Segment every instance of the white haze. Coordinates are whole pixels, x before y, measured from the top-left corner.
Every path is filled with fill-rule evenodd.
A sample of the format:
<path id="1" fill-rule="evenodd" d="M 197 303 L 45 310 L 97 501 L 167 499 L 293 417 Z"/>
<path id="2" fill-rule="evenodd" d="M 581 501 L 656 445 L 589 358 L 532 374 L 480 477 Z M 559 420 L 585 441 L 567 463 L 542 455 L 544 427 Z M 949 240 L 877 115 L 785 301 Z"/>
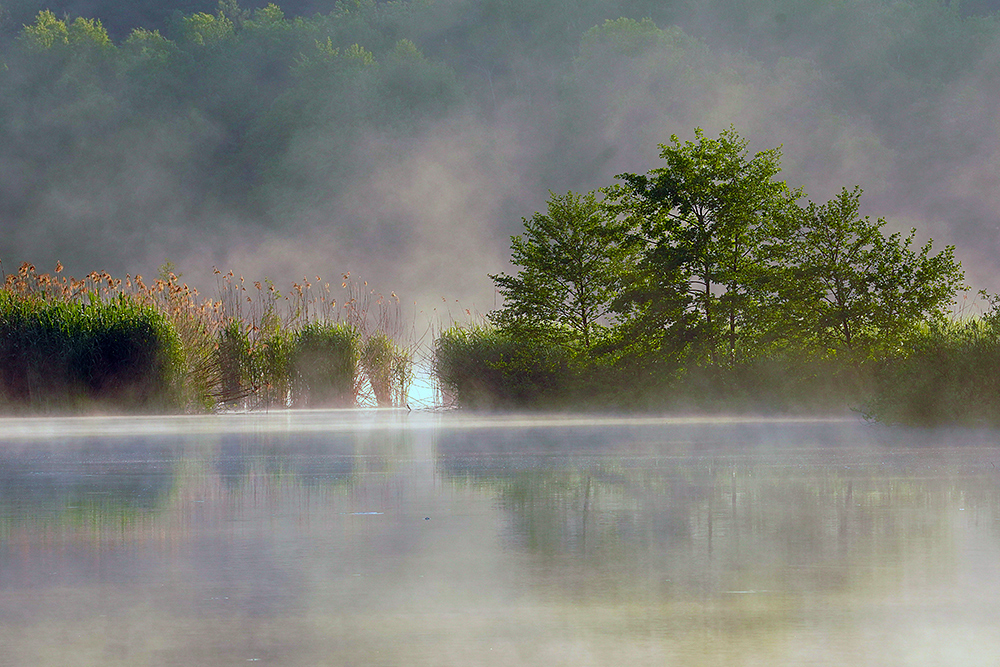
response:
<path id="1" fill-rule="evenodd" d="M 881 100 L 851 88 L 880 71 L 882 63 L 867 60 L 863 41 L 842 45 L 859 78 L 838 77 L 823 68 L 814 32 L 771 48 L 719 38 L 716 14 L 691 10 L 683 29 L 704 44 L 683 55 L 684 63 L 672 71 L 659 56 L 619 62 L 610 77 L 582 70 L 570 76 L 578 96 L 570 109 L 560 96 L 566 74 L 510 54 L 511 76 L 489 99 L 461 107 L 404 138 L 385 132 L 356 137 L 350 143 L 351 166 L 331 168 L 329 143 L 337 143 L 342 127 L 311 128 L 274 161 L 303 178 L 294 185 L 262 192 L 250 212 L 227 209 L 217 199 L 191 200 L 188 164 L 197 163 L 220 137 L 210 122 L 192 118 L 155 120 L 116 132 L 114 141 L 87 152 L 99 161 L 68 163 L 41 183 L 25 183 L 13 157 L 0 158 L 6 191 L 37 190 L 32 209 L 21 215 L 7 212 L 0 257 L 7 272 L 24 259 L 47 271 L 60 259 L 76 276 L 95 269 L 150 274 L 167 259 L 207 296 L 214 294 L 213 266 L 286 287 L 294 280 L 318 275 L 335 283 L 347 271 L 385 293 L 392 291 L 431 317 L 488 312 L 496 300 L 489 274 L 509 270 L 509 236 L 520 231 L 521 219 L 544 207 L 549 191 L 588 190 L 610 185 L 618 172 L 642 172 L 657 166 L 658 145 L 675 133 L 686 140 L 697 125 L 712 135 L 733 124 L 755 151 L 782 145 L 784 177 L 791 186 L 803 186 L 810 200 L 824 201 L 844 187 L 863 186 L 863 213 L 888 218 L 891 231 L 917 226 L 920 238 L 934 237 L 938 248 L 954 243 L 973 286 L 1000 289 L 997 243 L 1000 226 L 1000 124 L 993 113 L 998 101 L 995 65 L 1000 46 L 992 46 L 918 108 L 896 106 L 907 117 L 898 129 L 884 119 L 885 108 L 859 108 L 857 100 Z M 568 113 L 577 131 L 565 132 Z"/>

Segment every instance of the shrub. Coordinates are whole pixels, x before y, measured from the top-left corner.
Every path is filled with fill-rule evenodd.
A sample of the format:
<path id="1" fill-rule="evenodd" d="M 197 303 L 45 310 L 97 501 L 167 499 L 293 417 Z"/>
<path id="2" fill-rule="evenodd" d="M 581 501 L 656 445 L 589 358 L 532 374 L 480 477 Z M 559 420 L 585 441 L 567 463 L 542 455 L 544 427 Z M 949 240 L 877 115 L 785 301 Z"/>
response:
<path id="1" fill-rule="evenodd" d="M 442 334 L 435 343 L 434 372 L 445 391 L 451 394 L 457 406 L 477 409 L 551 407 L 566 400 L 573 386 L 574 379 L 570 368 L 571 352 L 566 348 L 548 341 L 541 337 L 516 337 L 503 330 L 491 327 L 453 327 Z"/>
<path id="2" fill-rule="evenodd" d="M 357 390 L 357 370 L 359 359 L 359 336 L 355 328 L 345 324 L 315 323 L 306 324 L 296 335 L 290 351 L 290 366 L 294 375 L 292 390 L 293 404 L 308 407 L 346 407 L 355 405 Z"/>
<path id="3" fill-rule="evenodd" d="M 48 409 L 92 403 L 96 406 L 120 410 L 162 410 L 179 407 L 181 400 L 180 375 L 183 371 L 184 361 L 179 337 L 167 318 L 154 307 L 140 304 L 122 294 L 104 303 L 95 297 L 88 303 L 58 301 L 0 291 L 0 393 L 7 404 L 34 409 Z"/>

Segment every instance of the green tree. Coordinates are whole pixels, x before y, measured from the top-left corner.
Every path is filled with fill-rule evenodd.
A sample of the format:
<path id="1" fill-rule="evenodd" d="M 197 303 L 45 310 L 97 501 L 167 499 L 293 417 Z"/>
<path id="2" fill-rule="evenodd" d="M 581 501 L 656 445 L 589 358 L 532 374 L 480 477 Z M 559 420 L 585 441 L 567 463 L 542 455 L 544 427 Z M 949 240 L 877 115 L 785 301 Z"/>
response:
<path id="1" fill-rule="evenodd" d="M 29 49 L 35 51 L 45 51 L 61 45 L 68 44 L 69 38 L 68 29 L 65 22 L 57 18 L 53 11 L 44 10 L 39 12 L 34 23 L 30 25 L 25 25 L 20 34 L 20 41 Z"/>
<path id="2" fill-rule="evenodd" d="M 675 313 L 679 309 L 697 316 L 685 318 L 690 326 L 696 327 L 711 361 L 718 364 L 720 348 L 724 346 L 732 363 L 739 353 L 749 353 L 754 343 L 760 288 L 769 268 L 758 252 L 763 242 L 772 240 L 783 228 L 779 223 L 802 193 L 775 179 L 780 171 L 780 148 L 773 148 L 750 157 L 746 143 L 731 126 L 716 139 L 707 138 L 701 129 L 695 129 L 695 140 L 682 143 L 675 134 L 670 145 L 661 145 L 661 156 L 667 164 L 643 175 L 627 173 L 617 177 L 622 182 L 606 190 L 613 210 L 620 216 L 643 249 L 641 289 L 635 290 L 630 299 L 659 300 L 675 304 L 670 309 L 632 306 L 633 313 Z M 651 290 L 658 287 L 664 291 L 658 294 Z"/>
<path id="3" fill-rule="evenodd" d="M 520 268 L 517 275 L 491 275 L 504 299 L 504 307 L 491 316 L 499 326 L 552 331 L 564 327 L 585 350 L 589 350 L 603 327 L 602 323 L 609 312 L 625 253 L 617 226 L 608 218 L 593 192 L 582 194 L 570 192 L 565 195 L 551 193 L 546 213 L 536 213 L 531 220 L 524 220 L 525 234 L 512 237 L 512 263 Z"/>
<path id="4" fill-rule="evenodd" d="M 235 28 L 232 20 L 221 12 L 217 15 L 198 12 L 182 18 L 182 33 L 186 41 L 197 46 L 210 47 L 220 45 L 228 41 L 234 36 Z"/>
<path id="5" fill-rule="evenodd" d="M 235 32 L 240 32 L 245 24 L 251 17 L 251 11 L 241 8 L 237 0 L 219 0 L 217 10 L 217 17 L 228 19 L 232 24 Z"/>
<path id="6" fill-rule="evenodd" d="M 905 339 L 925 323 L 942 323 L 964 276 L 961 266 L 954 258 L 954 246 L 947 246 L 940 253 L 932 254 L 932 240 L 917 249 L 913 247 L 915 229 L 904 238 L 899 232 L 886 236 L 883 231 L 886 220 L 858 216 L 861 188 L 845 189 L 830 202 L 820 206 L 811 202 L 802 212 L 803 217 L 795 251 L 799 259 L 794 269 L 797 278 L 788 286 L 794 293 L 787 296 L 788 304 L 800 313 L 807 328 L 802 335 L 813 337 L 821 347 L 846 352 L 857 359 L 895 353 Z"/>

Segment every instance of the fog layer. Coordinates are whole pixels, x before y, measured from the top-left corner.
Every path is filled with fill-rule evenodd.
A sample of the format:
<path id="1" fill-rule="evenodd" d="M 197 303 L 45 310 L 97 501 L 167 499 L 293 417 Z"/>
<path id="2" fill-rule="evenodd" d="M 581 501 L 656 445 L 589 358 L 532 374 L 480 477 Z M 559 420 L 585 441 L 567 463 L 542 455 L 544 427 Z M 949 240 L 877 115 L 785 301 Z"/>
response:
<path id="1" fill-rule="evenodd" d="M 520 232 L 521 219 L 544 207 L 549 191 L 590 190 L 611 184 L 618 172 L 643 172 L 657 165 L 658 144 L 702 126 L 710 136 L 731 124 L 758 150 L 783 145 L 783 178 L 818 202 L 854 184 L 865 188 L 864 213 L 888 217 L 891 230 L 918 227 L 922 236 L 956 245 L 972 285 L 997 289 L 999 125 L 993 117 L 1000 74 L 1000 25 L 987 3 L 954 5 L 924 0 L 889 4 L 868 0 L 832 4 L 796 1 L 670 2 L 591 0 L 581 3 L 471 0 L 379 2 L 356 0 L 272 8 L 183 4 L 128 16 L 105 4 L 60 6 L 46 25 L 26 2 L 5 4 L 0 109 L 0 258 L 6 271 L 27 260 L 46 270 L 61 260 L 70 272 L 152 273 L 166 259 L 211 295 L 213 265 L 285 283 L 308 274 L 335 278 L 349 271 L 428 309 L 445 300 L 455 312 L 492 310 L 495 292 L 487 274 L 507 270 L 508 236 Z M 110 33 L 77 17 L 100 19 Z"/>

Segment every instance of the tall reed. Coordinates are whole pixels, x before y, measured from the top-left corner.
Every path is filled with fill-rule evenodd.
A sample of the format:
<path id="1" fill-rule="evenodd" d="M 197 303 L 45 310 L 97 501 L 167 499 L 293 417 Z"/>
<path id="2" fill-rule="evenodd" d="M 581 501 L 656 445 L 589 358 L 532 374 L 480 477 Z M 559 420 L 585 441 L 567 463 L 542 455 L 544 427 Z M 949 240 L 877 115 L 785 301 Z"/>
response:
<path id="1" fill-rule="evenodd" d="M 99 396 L 123 409 L 203 409 L 372 404 L 405 404 L 411 359 L 410 351 L 395 341 L 403 339 L 398 297 L 387 298 L 345 274 L 341 285 L 347 296 L 338 304 L 329 282 L 302 280 L 283 295 L 269 279 L 249 283 L 232 272 L 217 272 L 219 299 L 202 299 L 166 264 L 157 279 L 147 282 L 139 275 L 117 279 L 105 272 L 92 272 L 81 280 L 62 276 L 60 263 L 53 274 L 40 274 L 27 262 L 15 274 L 2 273 L 0 326 L 0 400 L 12 407 L 73 406 L 84 396 Z M 154 401 L 151 389 L 123 379 L 126 363 L 147 363 L 149 377 L 169 378 Z M 137 321 L 155 334 L 145 342 L 164 353 L 142 355 L 133 348 L 139 338 Z M 91 359 L 90 368 L 80 359 Z"/>
<path id="2" fill-rule="evenodd" d="M 242 329 L 222 332 L 217 349 L 219 366 L 231 369 L 230 377 L 237 377 L 236 369 L 246 366 L 250 369 L 239 382 L 229 382 L 240 390 L 225 392 L 236 399 L 230 403 L 250 407 L 339 405 L 403 405 L 412 375 L 412 355 L 409 348 L 396 342 L 404 338 L 400 302 L 394 292 L 388 298 L 370 288 L 366 282 L 353 280 L 348 272 L 342 275 L 341 288 L 345 293 L 340 303 L 333 295 L 331 284 L 316 276 L 314 281 L 304 278 L 284 294 L 269 280 L 250 282 L 232 272 L 224 273 L 216 269 L 222 315 L 230 322 L 239 322 Z M 351 369 L 350 391 L 345 390 L 348 365 Z M 307 358 L 321 361 L 311 367 L 302 360 Z M 323 360 L 324 353 L 333 356 Z"/>

